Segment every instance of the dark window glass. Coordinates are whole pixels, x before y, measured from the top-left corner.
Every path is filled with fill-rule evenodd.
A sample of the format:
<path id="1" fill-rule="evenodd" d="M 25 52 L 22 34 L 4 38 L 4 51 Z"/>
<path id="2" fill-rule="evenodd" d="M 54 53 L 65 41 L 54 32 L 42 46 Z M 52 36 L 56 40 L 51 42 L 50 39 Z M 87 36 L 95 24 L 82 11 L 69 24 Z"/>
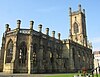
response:
<path id="1" fill-rule="evenodd" d="M 74 32 L 75 34 L 79 32 L 78 24 L 75 22 L 74 25 Z"/>

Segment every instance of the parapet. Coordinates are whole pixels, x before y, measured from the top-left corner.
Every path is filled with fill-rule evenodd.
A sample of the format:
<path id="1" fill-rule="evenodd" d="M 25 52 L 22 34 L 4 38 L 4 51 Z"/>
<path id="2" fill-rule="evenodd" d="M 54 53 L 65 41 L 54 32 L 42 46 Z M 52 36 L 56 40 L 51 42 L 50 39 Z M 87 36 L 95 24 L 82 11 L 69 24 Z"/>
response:
<path id="1" fill-rule="evenodd" d="M 34 21 L 32 19 L 30 22 L 30 28 L 29 29 L 25 29 L 21 28 L 21 20 L 17 20 L 17 28 L 12 30 L 11 29 L 10 27 L 9 29 L 9 24 L 4 25 L 6 26 L 6 32 L 5 30 L 6 34 L 9 34 L 14 33 L 12 34 L 16 33 L 20 32 L 18 33 L 29 34 L 30 34 L 30 30 L 32 32 L 33 30 L 34 33 L 32 34 L 36 34 L 39 35 L 39 33 L 49 36 L 49 28 L 46 28 L 46 30 L 45 34 L 43 33 L 42 32 L 42 26 L 44 25 L 40 24 L 38 26 L 38 31 L 35 31 L 33 27 L 34 23 Z M 55 31 L 52 31 L 52 36 L 51 37 L 55 38 Z M 61 34 L 59 32 L 58 34 L 58 40 L 60 40 L 60 38 Z M 18 31 L 19 32 L 17 32 L 17 31 Z"/>
<path id="2" fill-rule="evenodd" d="M 77 14 L 82 13 L 85 15 L 85 9 L 82 10 L 81 5 L 80 3 L 78 6 L 78 11 L 73 11 L 72 13 L 72 9 L 73 8 L 69 7 L 69 15 L 73 15 Z"/>

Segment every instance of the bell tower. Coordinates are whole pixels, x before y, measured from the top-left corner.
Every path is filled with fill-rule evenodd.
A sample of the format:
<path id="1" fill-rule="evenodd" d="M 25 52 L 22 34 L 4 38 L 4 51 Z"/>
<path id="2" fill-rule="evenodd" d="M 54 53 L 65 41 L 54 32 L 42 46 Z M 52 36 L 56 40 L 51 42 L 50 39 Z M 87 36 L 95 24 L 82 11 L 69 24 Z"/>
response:
<path id="1" fill-rule="evenodd" d="M 85 9 L 83 9 L 82 11 L 81 6 L 79 3 L 78 10 L 79 11 L 74 11 L 72 12 L 71 6 L 69 9 L 70 23 L 70 36 L 69 36 L 71 40 L 72 40 L 82 45 L 87 47 L 87 38 L 86 27 L 85 14 Z"/>

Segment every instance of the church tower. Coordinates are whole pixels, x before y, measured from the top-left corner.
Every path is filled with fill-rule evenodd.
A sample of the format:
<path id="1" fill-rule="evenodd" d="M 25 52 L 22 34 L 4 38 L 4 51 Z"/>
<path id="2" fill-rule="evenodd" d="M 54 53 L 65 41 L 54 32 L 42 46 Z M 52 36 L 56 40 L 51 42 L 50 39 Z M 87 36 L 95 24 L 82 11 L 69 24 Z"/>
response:
<path id="1" fill-rule="evenodd" d="M 78 11 L 73 11 L 73 13 L 70 7 L 69 9 L 70 23 L 70 39 L 82 45 L 87 47 L 87 38 L 86 27 L 85 14 L 85 9 L 83 9 L 82 11 L 81 6 L 80 4 L 78 7 L 79 8 Z"/>

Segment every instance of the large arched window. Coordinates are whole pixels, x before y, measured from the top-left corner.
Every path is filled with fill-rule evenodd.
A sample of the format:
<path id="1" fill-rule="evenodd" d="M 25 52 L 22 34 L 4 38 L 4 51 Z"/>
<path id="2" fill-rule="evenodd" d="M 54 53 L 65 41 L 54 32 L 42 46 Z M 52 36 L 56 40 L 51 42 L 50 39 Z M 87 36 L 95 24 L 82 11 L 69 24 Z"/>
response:
<path id="1" fill-rule="evenodd" d="M 33 44 L 33 52 L 35 52 L 36 54 L 37 48 L 37 44 L 35 44 L 37 43 Z"/>
<path id="2" fill-rule="evenodd" d="M 19 59 L 19 65 L 24 65 L 26 63 L 27 57 L 27 47 L 25 42 L 23 42 L 20 44 L 19 53 L 19 57 L 18 55 Z"/>
<path id="3" fill-rule="evenodd" d="M 7 45 L 6 56 L 6 63 L 10 63 L 12 59 L 13 55 L 13 41 L 10 39 Z"/>
<path id="4" fill-rule="evenodd" d="M 36 56 L 37 48 L 37 44 L 35 44 L 37 43 L 33 44 L 33 56 L 32 54 L 33 58 L 33 66 L 36 66 Z"/>
<path id="5" fill-rule="evenodd" d="M 51 65 L 53 62 L 53 55 L 51 51 L 50 53 L 50 59 Z"/>
<path id="6" fill-rule="evenodd" d="M 76 49 L 72 48 L 72 54 L 73 52 L 72 56 L 73 54 L 73 59 L 75 63 L 75 50 Z"/>
<path id="7" fill-rule="evenodd" d="M 72 48 L 72 52 L 74 65 L 74 68 L 76 71 L 77 67 L 77 62 L 76 64 L 77 58 L 76 57 L 77 51 L 76 53 L 75 48 Z"/>
<path id="8" fill-rule="evenodd" d="M 82 51 L 83 63 L 85 60 L 86 56 L 85 55 L 85 51 Z"/>
<path id="9" fill-rule="evenodd" d="M 78 24 L 75 22 L 74 25 L 74 32 L 75 34 L 79 32 Z"/>

